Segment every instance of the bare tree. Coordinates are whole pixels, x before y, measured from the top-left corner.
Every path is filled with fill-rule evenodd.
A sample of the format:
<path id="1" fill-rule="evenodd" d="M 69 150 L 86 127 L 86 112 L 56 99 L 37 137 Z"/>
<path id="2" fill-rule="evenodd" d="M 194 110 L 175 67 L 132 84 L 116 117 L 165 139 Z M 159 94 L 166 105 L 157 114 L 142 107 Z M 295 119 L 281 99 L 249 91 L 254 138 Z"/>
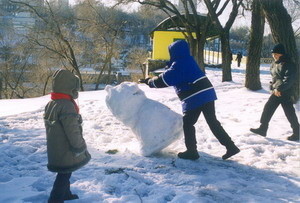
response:
<path id="1" fill-rule="evenodd" d="M 27 36 L 28 40 L 36 44 L 41 47 L 50 51 L 61 59 L 67 62 L 73 71 L 74 70 L 80 79 L 81 83 L 81 89 L 83 92 L 82 77 L 79 68 L 73 43 L 75 41 L 75 36 L 67 26 L 66 18 L 59 13 L 61 9 L 57 7 L 54 9 L 55 5 L 50 3 L 48 0 L 45 0 L 45 7 L 38 7 L 29 2 L 10 0 L 8 0 L 12 3 L 17 4 L 27 9 L 34 14 L 35 14 L 40 21 L 40 25 L 35 31 L 35 35 Z"/>
<path id="2" fill-rule="evenodd" d="M 106 83 L 109 83 L 112 70 L 112 59 L 118 57 L 119 48 L 122 44 L 120 39 L 126 25 L 126 17 L 121 15 L 123 13 L 113 8 L 109 8 L 105 7 L 101 4 L 96 1 L 92 0 L 87 0 L 78 5 L 76 12 L 79 24 L 79 30 L 87 36 L 90 42 L 90 48 L 89 53 L 96 57 L 89 62 L 98 65 L 95 69 L 100 71 L 96 80 L 95 90 L 97 90 L 104 75 L 106 72 L 107 78 Z"/>
<path id="3" fill-rule="evenodd" d="M 222 69 L 223 73 L 222 77 L 222 81 L 232 81 L 231 66 L 231 55 L 229 39 L 229 32 L 235 20 L 238 13 L 239 8 L 242 2 L 242 0 L 231 0 L 232 5 L 232 9 L 229 16 L 228 20 L 225 25 L 226 26 L 222 26 L 220 19 L 221 14 L 223 13 L 228 4 L 229 4 L 230 0 L 226 0 L 221 6 L 221 0 L 204 0 L 204 1 L 206 5 L 213 23 L 215 24 L 218 29 L 220 33 L 221 44 L 222 56 Z"/>
<path id="4" fill-rule="evenodd" d="M 30 77 L 30 82 L 36 84 L 35 93 L 37 96 L 42 95 L 46 95 L 51 89 L 51 83 L 49 86 L 49 83 L 54 71 L 53 68 L 59 66 L 55 57 L 57 55 L 53 55 L 53 53 L 48 51 L 47 49 L 37 48 L 33 51 L 33 55 L 35 55 L 35 65 L 31 72 Z"/>
<path id="5" fill-rule="evenodd" d="M 246 74 L 245 87 L 250 89 L 251 90 L 258 90 L 262 88 L 261 86 L 260 77 L 260 61 L 262 46 L 264 30 L 265 18 L 259 0 L 253 0 L 252 5 L 252 10 L 251 29 L 250 40 L 248 50 L 248 54 L 246 66 Z"/>
<path id="6" fill-rule="evenodd" d="M 137 2 L 143 5 L 148 5 L 154 7 L 163 11 L 166 15 L 170 17 L 177 29 L 181 31 L 191 46 L 191 52 L 195 59 L 204 71 L 204 47 L 209 31 L 212 31 L 214 26 L 210 20 L 210 18 L 201 18 L 197 11 L 197 6 L 199 5 L 192 0 L 180 0 L 183 6 L 184 11 L 180 11 L 177 6 L 173 1 L 167 0 L 118 0 L 116 5 L 128 3 L 133 2 Z M 172 16 L 176 16 L 177 20 L 173 20 Z M 195 40 L 193 36 L 194 32 L 196 36 Z"/>
<path id="7" fill-rule="evenodd" d="M 148 56 L 148 53 L 146 49 L 144 48 L 136 47 L 132 49 L 131 49 L 128 57 L 129 61 L 129 68 L 131 69 L 138 70 L 142 71 L 143 77 L 144 79 L 146 76 L 146 66 L 145 68 L 144 64 Z"/>
<path id="8" fill-rule="evenodd" d="M 2 82 L 1 92 L 1 96 L 7 99 L 18 98 L 24 98 L 30 90 L 35 87 L 26 82 L 28 79 L 27 74 L 31 67 L 29 60 L 31 58 L 31 54 L 30 47 L 24 45 L 22 42 L 15 39 L 7 40 L 9 39 L 5 38 L 0 43 L 0 66 L 1 68 L 0 73 L 0 77 Z"/>

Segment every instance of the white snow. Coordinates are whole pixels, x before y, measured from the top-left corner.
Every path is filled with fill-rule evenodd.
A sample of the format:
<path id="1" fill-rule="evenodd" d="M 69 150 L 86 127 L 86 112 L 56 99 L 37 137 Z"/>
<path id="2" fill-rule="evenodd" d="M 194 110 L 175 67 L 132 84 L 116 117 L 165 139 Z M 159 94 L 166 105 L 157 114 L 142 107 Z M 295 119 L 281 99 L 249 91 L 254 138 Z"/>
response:
<path id="1" fill-rule="evenodd" d="M 221 82 L 222 71 L 218 69 L 207 69 L 207 75 L 217 90 L 216 112 L 218 119 L 235 142 L 240 147 L 241 152 L 229 160 L 223 161 L 220 157 L 225 153 L 225 149 L 212 134 L 201 115 L 196 125 L 198 147 L 200 159 L 196 161 L 182 160 L 177 158 L 177 153 L 185 149 L 183 137 L 179 139 L 159 153 L 148 157 L 142 156 L 139 151 L 140 144 L 135 134 L 112 114 L 105 104 L 107 93 L 103 90 L 99 91 L 81 92 L 79 99 L 80 111 L 84 121 L 83 130 L 92 158 L 89 164 L 73 173 L 71 179 L 71 190 L 81 198 L 72 202 L 92 202 L 121 203 L 126 202 L 137 203 L 141 202 L 158 203 L 170 202 L 174 203 L 233 202 L 300 202 L 300 143 L 287 141 L 286 137 L 291 135 L 292 131 L 281 107 L 278 108 L 271 122 L 267 138 L 261 137 L 250 132 L 249 127 L 258 127 L 260 117 L 263 107 L 269 96 L 268 87 L 270 76 L 267 66 L 262 66 L 261 79 L 264 89 L 259 91 L 250 91 L 244 88 L 245 69 L 233 67 L 233 82 Z M 39 98 L 16 100 L 0 100 L 0 202 L 46 202 L 55 178 L 55 174 L 48 171 L 46 167 L 47 162 L 45 132 L 43 117 L 44 107 L 49 100 L 49 96 Z M 156 89 L 151 89 L 144 85 L 139 85 L 149 99 L 157 101 L 167 106 L 174 111 L 181 114 L 181 105 L 172 88 Z M 164 116 L 156 118 L 156 123 L 164 122 Z M 298 103 L 297 114 L 300 109 Z M 107 152 L 117 152 L 116 154 Z"/>
<path id="2" fill-rule="evenodd" d="M 136 83 L 125 82 L 114 87 L 108 85 L 105 89 L 107 91 L 106 102 L 107 107 L 110 109 L 114 116 L 131 129 L 137 137 L 139 141 L 141 154 L 145 156 L 150 156 L 162 150 L 178 139 L 183 136 L 183 132 L 182 125 L 183 127 L 182 116 L 161 103 L 147 98 L 144 92 L 140 89 Z M 157 120 L 158 118 L 163 118 L 158 123 Z"/>

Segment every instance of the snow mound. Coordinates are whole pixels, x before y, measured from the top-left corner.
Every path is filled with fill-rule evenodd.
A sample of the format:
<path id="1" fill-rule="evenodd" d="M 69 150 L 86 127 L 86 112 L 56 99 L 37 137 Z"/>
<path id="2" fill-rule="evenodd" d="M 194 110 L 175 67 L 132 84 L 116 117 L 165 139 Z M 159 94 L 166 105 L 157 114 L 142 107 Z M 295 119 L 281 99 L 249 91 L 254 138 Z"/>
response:
<path id="1" fill-rule="evenodd" d="M 147 156 L 158 152 L 166 147 L 182 136 L 182 116 L 161 103 L 150 99 L 146 97 L 144 92 L 140 89 L 136 83 L 124 82 L 117 86 L 113 87 L 108 85 L 105 89 L 107 93 L 106 100 L 106 104 L 107 106 L 115 117 L 131 129 L 137 137 L 140 143 L 142 155 Z"/>

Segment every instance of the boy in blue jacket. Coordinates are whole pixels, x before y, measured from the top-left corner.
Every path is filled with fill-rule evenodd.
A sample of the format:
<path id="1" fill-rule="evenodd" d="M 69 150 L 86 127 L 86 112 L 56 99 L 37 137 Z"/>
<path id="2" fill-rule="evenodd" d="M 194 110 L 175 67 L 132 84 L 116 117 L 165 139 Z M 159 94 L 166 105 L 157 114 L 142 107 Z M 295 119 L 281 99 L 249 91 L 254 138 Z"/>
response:
<path id="1" fill-rule="evenodd" d="M 162 88 L 170 86 L 174 86 L 177 94 L 182 103 L 183 115 L 183 127 L 185 143 L 187 150 L 178 154 L 178 158 L 195 160 L 199 158 L 195 133 L 195 129 L 194 125 L 197 121 L 202 111 L 211 130 L 220 143 L 226 147 L 227 151 L 222 157 L 224 160 L 236 154 L 240 151 L 223 128 L 217 119 L 215 113 L 215 107 L 214 100 L 217 99 L 215 91 L 212 85 L 204 73 L 199 67 L 192 56 L 190 54 L 189 46 L 187 42 L 183 40 L 180 40 L 173 43 L 169 46 L 170 60 L 167 65 L 167 70 L 157 77 L 142 79 L 139 82 L 147 84 L 151 88 Z"/>

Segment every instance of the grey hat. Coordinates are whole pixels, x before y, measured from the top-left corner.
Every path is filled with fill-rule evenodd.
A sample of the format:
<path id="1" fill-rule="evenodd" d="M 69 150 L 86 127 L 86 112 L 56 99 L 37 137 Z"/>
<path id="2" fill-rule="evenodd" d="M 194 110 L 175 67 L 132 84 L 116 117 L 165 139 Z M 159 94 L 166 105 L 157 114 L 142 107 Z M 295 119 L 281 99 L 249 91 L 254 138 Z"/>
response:
<path id="1" fill-rule="evenodd" d="M 285 54 L 285 49 L 283 45 L 284 44 L 276 44 L 272 50 L 272 53 Z"/>
<path id="2" fill-rule="evenodd" d="M 55 72 L 52 77 L 53 78 L 52 83 L 52 92 L 68 94 L 69 95 L 74 99 L 78 98 L 78 93 L 80 85 L 80 81 L 78 77 L 68 70 L 63 70 L 62 69 L 55 71 Z"/>

